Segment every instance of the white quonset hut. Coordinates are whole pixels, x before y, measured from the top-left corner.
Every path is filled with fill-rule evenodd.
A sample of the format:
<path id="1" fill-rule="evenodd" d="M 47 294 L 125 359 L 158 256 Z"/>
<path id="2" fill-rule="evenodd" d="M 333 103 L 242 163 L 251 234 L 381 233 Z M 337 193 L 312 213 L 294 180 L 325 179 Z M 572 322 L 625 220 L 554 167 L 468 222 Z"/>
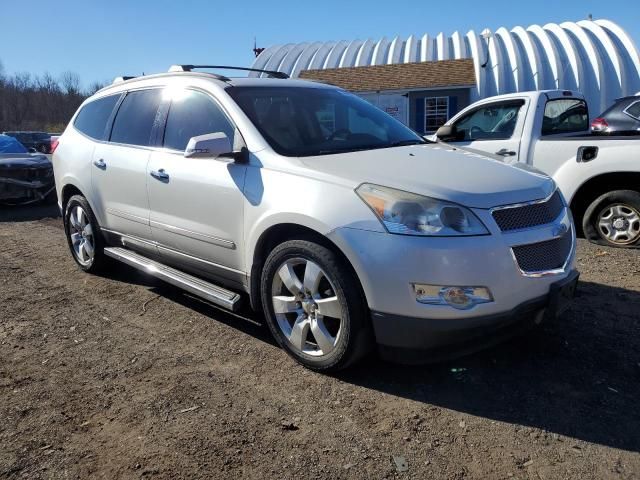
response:
<path id="1" fill-rule="evenodd" d="M 253 68 L 283 71 L 293 77 L 314 78 L 341 86 L 357 93 L 390 112 L 418 131 L 430 131 L 471 102 L 494 95 L 522 91 L 546 89 L 568 89 L 582 92 L 588 100 L 591 118 L 596 116 L 617 98 L 640 91 L 640 55 L 631 37 L 613 21 L 601 19 L 524 27 L 500 28 L 494 31 L 455 33 L 448 37 L 441 33 L 435 36 L 428 35 L 389 39 L 307 43 L 279 45 L 268 47 L 256 58 Z"/>

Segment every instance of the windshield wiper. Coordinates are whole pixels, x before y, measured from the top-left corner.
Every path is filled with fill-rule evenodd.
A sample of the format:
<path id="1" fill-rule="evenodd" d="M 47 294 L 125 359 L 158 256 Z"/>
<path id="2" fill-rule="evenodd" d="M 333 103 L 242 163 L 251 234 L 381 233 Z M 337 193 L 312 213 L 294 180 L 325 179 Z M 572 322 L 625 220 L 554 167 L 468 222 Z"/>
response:
<path id="1" fill-rule="evenodd" d="M 309 154 L 310 156 L 317 155 L 336 154 L 341 153 L 345 153 L 361 151 L 370 150 L 381 147 L 371 146 L 367 146 L 363 147 L 354 147 L 338 149 L 329 149 L 321 150 L 316 153 Z"/>
<path id="2" fill-rule="evenodd" d="M 432 142 L 425 140 L 411 139 L 409 140 L 403 140 L 394 142 L 387 145 L 385 146 L 388 148 L 396 147 L 413 145 L 430 143 Z"/>

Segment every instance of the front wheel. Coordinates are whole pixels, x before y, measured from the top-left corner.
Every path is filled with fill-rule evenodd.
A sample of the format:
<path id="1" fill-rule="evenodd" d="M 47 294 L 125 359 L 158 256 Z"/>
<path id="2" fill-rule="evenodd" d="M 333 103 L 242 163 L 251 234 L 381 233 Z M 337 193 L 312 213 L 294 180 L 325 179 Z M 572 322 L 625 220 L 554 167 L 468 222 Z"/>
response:
<path id="1" fill-rule="evenodd" d="M 632 190 L 618 190 L 603 194 L 592 202 L 587 209 L 583 218 L 583 230 L 587 239 L 597 244 L 619 247 L 631 247 L 640 245 L 640 193 Z"/>
<path id="2" fill-rule="evenodd" d="M 313 370 L 326 372 L 339 370 L 353 364 L 367 353 L 373 344 L 366 303 L 355 275 L 333 251 L 312 241 L 302 240 L 293 240 L 282 243 L 273 250 L 268 257 L 261 276 L 261 296 L 266 322 L 279 345 L 300 363 Z"/>
<path id="3" fill-rule="evenodd" d="M 70 250 L 74 259 L 81 269 L 87 272 L 93 273 L 97 273 L 103 270 L 106 266 L 107 262 L 107 258 L 103 251 L 104 247 L 104 243 L 97 220 L 94 215 L 85 197 L 78 195 L 74 195 L 69 200 L 65 208 L 64 221 L 65 232 Z"/>

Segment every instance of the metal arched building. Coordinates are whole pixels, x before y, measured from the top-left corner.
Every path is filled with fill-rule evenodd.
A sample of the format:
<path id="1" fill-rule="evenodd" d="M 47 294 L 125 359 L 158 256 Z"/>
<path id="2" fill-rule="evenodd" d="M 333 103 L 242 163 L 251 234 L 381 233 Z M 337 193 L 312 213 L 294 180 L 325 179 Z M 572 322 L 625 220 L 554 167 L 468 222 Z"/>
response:
<path id="1" fill-rule="evenodd" d="M 455 33 L 448 37 L 441 33 L 435 36 L 425 35 L 391 39 L 301 43 L 271 46 L 263 51 L 254 61 L 253 68 L 284 71 L 293 77 L 313 78 L 330 82 L 356 92 L 386 110 L 398 113 L 399 118 L 419 131 L 430 129 L 428 120 L 423 121 L 423 115 L 440 115 L 433 123 L 451 115 L 467 104 L 481 98 L 511 92 L 546 89 L 568 89 L 582 92 L 588 100 L 592 117 L 604 110 L 615 98 L 640 92 L 640 55 L 631 37 L 614 22 L 602 19 L 511 28 L 500 28 L 495 31 Z"/>

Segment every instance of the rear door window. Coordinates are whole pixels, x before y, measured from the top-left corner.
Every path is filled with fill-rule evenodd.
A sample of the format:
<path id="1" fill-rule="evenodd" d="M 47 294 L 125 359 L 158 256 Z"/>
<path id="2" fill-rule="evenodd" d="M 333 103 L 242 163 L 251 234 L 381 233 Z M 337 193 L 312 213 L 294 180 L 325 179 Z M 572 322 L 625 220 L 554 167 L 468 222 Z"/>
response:
<path id="1" fill-rule="evenodd" d="M 173 95 L 166 123 L 164 139 L 164 147 L 176 150 L 184 151 L 190 139 L 196 136 L 212 133 L 222 132 L 226 134 L 231 144 L 234 145 L 234 127 L 218 105 L 206 93 L 190 90 L 185 90 Z"/>
<path id="2" fill-rule="evenodd" d="M 524 104 L 524 100 L 517 100 L 515 101 L 491 104 L 482 106 L 459 119 L 455 124 L 457 131 L 457 141 L 498 140 L 510 139 L 513 135 L 517 123 L 519 111 Z"/>
<path id="3" fill-rule="evenodd" d="M 110 141 L 113 142 L 132 145 L 147 146 L 151 145 L 151 136 L 161 101 L 161 89 L 150 89 L 130 92 L 126 95 L 119 108 L 115 118 L 111 134 Z"/>
<path id="4" fill-rule="evenodd" d="M 542 129 L 542 135 L 548 135 L 562 133 L 567 133 L 588 131 L 590 127 L 586 102 L 580 99 L 561 98 L 547 101 L 544 113 Z"/>
<path id="5" fill-rule="evenodd" d="M 100 140 L 104 139 L 105 128 L 120 95 L 113 95 L 98 99 L 86 104 L 80 111 L 76 117 L 74 124 L 75 128 L 89 137 Z"/>

